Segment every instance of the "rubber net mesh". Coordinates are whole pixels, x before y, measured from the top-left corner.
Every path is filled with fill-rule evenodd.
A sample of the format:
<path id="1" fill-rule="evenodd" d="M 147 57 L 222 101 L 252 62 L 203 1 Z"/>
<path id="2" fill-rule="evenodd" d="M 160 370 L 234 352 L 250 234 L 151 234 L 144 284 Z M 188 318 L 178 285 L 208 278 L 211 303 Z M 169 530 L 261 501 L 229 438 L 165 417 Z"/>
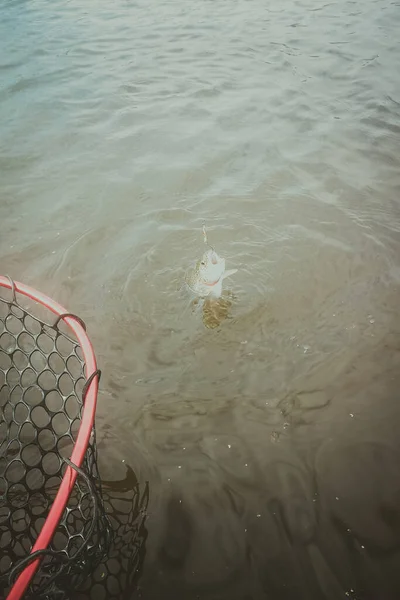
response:
<path id="1" fill-rule="evenodd" d="M 40 532 L 58 490 L 67 465 L 63 459 L 69 459 L 77 436 L 83 407 L 82 392 L 85 384 L 84 363 L 79 343 L 60 330 L 67 327 L 62 323 L 54 327 L 35 315 L 44 308 L 31 301 L 32 310 L 22 306 L 22 297 L 0 287 L 0 598 L 5 597 L 16 577 L 26 564 L 26 560 Z M 51 543 L 27 592 L 26 598 L 68 598 L 96 568 L 109 550 L 112 534 L 110 523 L 105 513 L 96 463 L 96 449 L 95 432 L 93 428 L 85 458 L 63 515 Z"/>
<path id="2" fill-rule="evenodd" d="M 140 576 L 144 560 L 147 534 L 145 523 L 149 498 L 149 489 L 147 483 L 141 495 L 137 480 L 132 470 L 128 466 L 125 480 L 119 481 L 103 481 L 103 490 L 104 504 L 112 526 L 113 534 L 113 543 L 107 556 L 97 567 L 86 581 L 80 586 L 78 591 L 71 596 L 71 600 L 131 600 L 138 597 L 137 583 Z"/>

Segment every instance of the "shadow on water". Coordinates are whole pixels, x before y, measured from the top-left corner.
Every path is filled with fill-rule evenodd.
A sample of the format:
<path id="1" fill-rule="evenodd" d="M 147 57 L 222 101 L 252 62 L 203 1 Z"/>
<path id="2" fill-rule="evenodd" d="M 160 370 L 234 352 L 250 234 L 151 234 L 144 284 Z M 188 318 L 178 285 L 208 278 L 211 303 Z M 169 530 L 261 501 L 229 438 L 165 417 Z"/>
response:
<path id="1" fill-rule="evenodd" d="M 397 496 L 380 471 L 382 465 L 395 458 L 384 445 L 368 444 L 347 448 L 345 457 L 338 448 L 339 457 L 328 451 L 318 467 L 319 473 L 308 472 L 287 462 L 278 461 L 261 476 L 257 486 L 232 487 L 234 479 L 217 482 L 210 471 L 208 483 L 196 489 L 174 486 L 165 493 L 164 505 L 150 534 L 152 544 L 156 549 L 145 567 L 145 573 L 141 583 L 141 598 L 152 600 L 162 597 L 163 590 L 174 591 L 174 598 L 189 600 L 219 600 L 230 598 L 241 600 L 304 600 L 309 599 L 396 600 L 399 590 L 398 563 L 400 554 Z M 351 453 L 354 463 L 346 468 L 343 463 Z M 337 496 L 331 494 L 335 488 Z"/>

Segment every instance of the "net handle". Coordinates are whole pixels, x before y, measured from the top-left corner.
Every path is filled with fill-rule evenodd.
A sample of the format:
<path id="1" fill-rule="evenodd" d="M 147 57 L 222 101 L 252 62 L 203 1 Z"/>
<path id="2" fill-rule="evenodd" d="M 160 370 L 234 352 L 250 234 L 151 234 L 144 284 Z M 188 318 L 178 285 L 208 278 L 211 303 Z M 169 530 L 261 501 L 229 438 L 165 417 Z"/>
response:
<path id="1" fill-rule="evenodd" d="M 0 275 L 0 286 L 12 291 L 14 298 L 17 292 L 39 303 L 64 320 L 76 337 L 83 353 L 87 380 L 91 379 L 87 388 L 80 425 L 70 459 L 73 464 L 80 468 L 82 464 L 88 445 L 95 418 L 98 388 L 98 376 L 96 360 L 92 345 L 84 329 L 78 319 L 73 316 L 62 306 L 44 294 L 24 284 L 14 281 L 7 277 Z M 60 521 L 71 493 L 76 481 L 77 473 L 75 469 L 68 466 L 66 470 L 54 501 L 48 514 L 46 520 L 34 545 L 31 552 L 46 550 Z M 6 600 L 20 600 L 23 596 L 41 561 L 40 556 L 25 568 L 23 572 L 19 575 L 8 595 Z"/>

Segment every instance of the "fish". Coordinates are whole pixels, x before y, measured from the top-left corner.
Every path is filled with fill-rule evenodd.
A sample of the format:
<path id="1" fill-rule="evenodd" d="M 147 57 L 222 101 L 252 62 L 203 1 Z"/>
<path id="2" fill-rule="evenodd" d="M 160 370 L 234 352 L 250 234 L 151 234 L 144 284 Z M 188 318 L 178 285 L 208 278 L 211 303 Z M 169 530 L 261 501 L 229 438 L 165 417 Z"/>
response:
<path id="1" fill-rule="evenodd" d="M 186 278 L 186 283 L 193 293 L 202 298 L 220 298 L 222 293 L 222 284 L 224 279 L 236 273 L 238 269 L 232 269 L 226 270 L 225 258 L 220 257 L 211 246 L 203 255 L 201 259 L 196 264 L 194 268 L 189 273 Z M 203 226 L 204 241 L 208 246 L 207 234 Z"/>

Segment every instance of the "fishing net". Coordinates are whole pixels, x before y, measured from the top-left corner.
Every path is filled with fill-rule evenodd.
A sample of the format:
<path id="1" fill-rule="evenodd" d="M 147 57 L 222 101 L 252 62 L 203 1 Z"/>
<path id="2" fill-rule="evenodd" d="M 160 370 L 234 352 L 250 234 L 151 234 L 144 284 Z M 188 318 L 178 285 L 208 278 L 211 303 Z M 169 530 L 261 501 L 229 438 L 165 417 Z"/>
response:
<path id="1" fill-rule="evenodd" d="M 71 600 L 132 600 L 141 573 L 145 555 L 147 532 L 145 524 L 149 499 L 149 488 L 147 482 L 141 495 L 139 485 L 131 468 L 127 467 L 126 479 L 119 481 L 102 481 L 104 505 L 113 530 L 113 542 L 107 557 L 100 563 L 90 576 L 71 598 Z"/>
<path id="2" fill-rule="evenodd" d="M 97 391 L 94 380 L 100 374 L 92 365 L 90 377 L 86 377 L 85 359 L 91 346 L 81 319 L 67 313 L 58 305 L 34 290 L 0 276 L 0 598 L 19 599 L 27 588 L 25 598 L 53 600 L 69 598 L 93 574 L 109 552 L 112 539 L 112 527 L 104 508 L 104 500 L 97 467 L 96 440 L 94 421 Z M 73 452 L 81 455 L 80 465 L 72 461 Z M 48 543 L 39 543 L 47 530 Z M 54 518 L 58 509 L 60 517 Z"/>

